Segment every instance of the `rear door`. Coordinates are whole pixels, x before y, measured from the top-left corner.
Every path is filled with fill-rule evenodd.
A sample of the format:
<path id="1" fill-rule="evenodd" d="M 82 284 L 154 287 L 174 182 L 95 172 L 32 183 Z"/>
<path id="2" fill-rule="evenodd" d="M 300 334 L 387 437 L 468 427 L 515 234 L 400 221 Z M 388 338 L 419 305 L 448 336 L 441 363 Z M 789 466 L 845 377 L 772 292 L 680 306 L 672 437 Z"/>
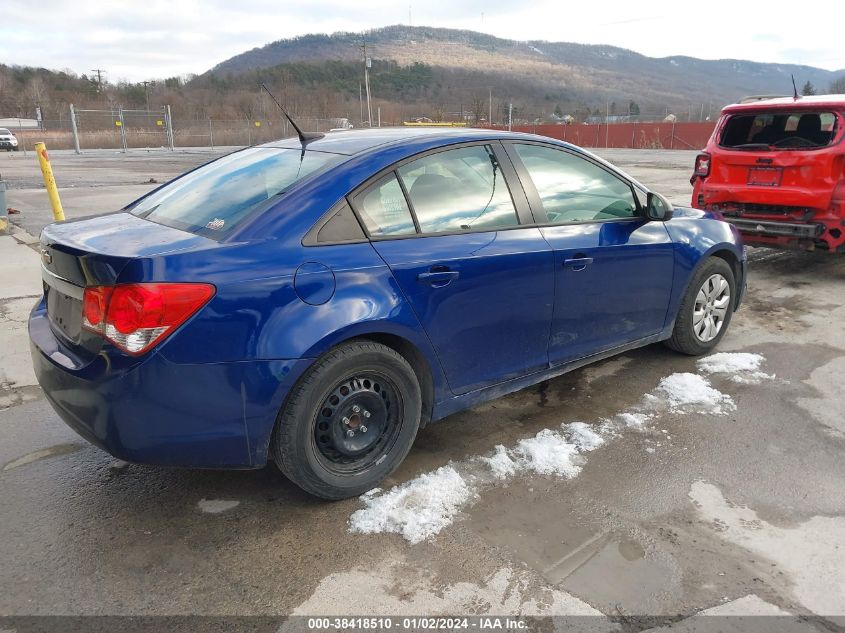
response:
<path id="1" fill-rule="evenodd" d="M 672 285 L 674 262 L 673 244 L 663 223 L 647 221 L 641 213 L 640 206 L 631 184 L 602 165 L 574 152 L 541 144 L 516 143 L 508 145 L 508 150 L 519 172 L 536 218 L 541 224 L 542 233 L 555 252 L 555 301 L 549 346 L 550 363 L 554 365 L 572 361 L 656 334 L 664 327 Z"/>
<path id="2" fill-rule="evenodd" d="M 554 288 L 553 254 L 537 227 L 521 227 L 520 218 L 530 221 L 528 206 L 520 187 L 510 189 L 507 180 L 516 181 L 512 166 L 498 155 L 493 144 L 471 144 L 427 154 L 398 166 L 355 196 L 352 203 L 366 228 L 377 251 L 390 267 L 407 300 L 411 303 L 438 355 L 452 391 L 461 394 L 548 367 L 547 347 Z"/>

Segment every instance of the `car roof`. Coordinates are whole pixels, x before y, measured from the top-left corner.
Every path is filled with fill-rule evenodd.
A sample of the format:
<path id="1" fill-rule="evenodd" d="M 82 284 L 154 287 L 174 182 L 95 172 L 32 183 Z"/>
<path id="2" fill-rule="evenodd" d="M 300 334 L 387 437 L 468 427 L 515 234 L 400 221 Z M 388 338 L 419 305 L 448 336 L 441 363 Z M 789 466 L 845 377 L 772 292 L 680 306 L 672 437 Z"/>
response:
<path id="1" fill-rule="evenodd" d="M 326 133 L 324 137 L 307 142 L 307 149 L 346 155 L 355 155 L 379 147 L 423 138 L 434 140 L 442 138 L 444 142 L 453 143 L 465 141 L 492 139 L 518 139 L 537 138 L 532 135 L 497 130 L 473 128 L 403 127 L 384 127 L 378 128 L 331 132 Z M 261 146 L 291 149 L 301 149 L 301 144 L 296 136 L 267 143 Z"/>
<path id="2" fill-rule="evenodd" d="M 781 97 L 729 105 L 722 109 L 722 113 L 736 113 L 765 110 L 825 109 L 845 109 L 845 95 L 817 95 L 815 96 L 785 97 Z"/>

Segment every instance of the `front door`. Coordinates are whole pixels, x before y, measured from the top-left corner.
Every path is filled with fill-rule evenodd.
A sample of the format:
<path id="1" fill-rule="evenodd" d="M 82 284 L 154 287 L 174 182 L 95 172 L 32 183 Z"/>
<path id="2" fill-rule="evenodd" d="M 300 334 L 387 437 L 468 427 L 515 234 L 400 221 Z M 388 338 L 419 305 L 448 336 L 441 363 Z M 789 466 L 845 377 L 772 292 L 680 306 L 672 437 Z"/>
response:
<path id="1" fill-rule="evenodd" d="M 357 195 L 353 202 L 370 235 L 375 248 L 390 269 L 433 344 L 453 392 L 459 395 L 548 367 L 547 344 L 553 306 L 554 272 L 552 250 L 537 228 L 521 228 L 516 206 L 492 147 L 486 145 L 471 145 L 430 154 L 403 165 Z"/>
<path id="2" fill-rule="evenodd" d="M 555 266 L 555 303 L 549 345 L 549 361 L 554 365 L 582 358 L 657 334 L 664 328 L 673 281 L 674 253 L 672 241 L 663 223 L 645 220 L 631 184 L 602 165 L 576 153 L 537 144 L 513 144 L 511 154 L 520 169 L 532 207 L 543 225 L 541 231 L 554 250 Z"/>

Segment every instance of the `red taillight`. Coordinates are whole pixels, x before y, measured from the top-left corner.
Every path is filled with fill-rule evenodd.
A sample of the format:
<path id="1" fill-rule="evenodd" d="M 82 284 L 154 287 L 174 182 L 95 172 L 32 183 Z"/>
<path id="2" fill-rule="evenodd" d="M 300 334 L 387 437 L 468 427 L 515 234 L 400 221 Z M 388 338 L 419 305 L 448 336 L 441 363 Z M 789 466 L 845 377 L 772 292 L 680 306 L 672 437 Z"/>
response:
<path id="1" fill-rule="evenodd" d="M 106 310 L 113 287 L 91 287 L 85 289 L 83 300 L 83 325 L 91 329 L 95 329 L 102 326 L 105 321 Z"/>
<path id="2" fill-rule="evenodd" d="M 83 327 L 101 335 L 118 347 L 131 354 L 136 355 L 144 353 L 160 342 L 208 301 L 216 290 L 211 284 L 188 283 L 139 283 L 110 287 L 102 286 L 85 288 L 83 299 Z"/>
<path id="3" fill-rule="evenodd" d="M 694 175 L 703 178 L 708 176 L 710 172 L 711 160 L 711 155 L 704 153 L 696 156 L 694 168 Z"/>

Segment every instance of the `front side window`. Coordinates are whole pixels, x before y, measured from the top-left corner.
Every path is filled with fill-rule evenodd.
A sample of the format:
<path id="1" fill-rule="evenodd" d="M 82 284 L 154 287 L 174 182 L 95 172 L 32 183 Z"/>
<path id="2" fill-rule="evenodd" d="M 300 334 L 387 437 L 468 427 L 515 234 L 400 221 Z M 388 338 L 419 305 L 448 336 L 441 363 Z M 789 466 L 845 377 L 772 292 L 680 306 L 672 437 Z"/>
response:
<path id="1" fill-rule="evenodd" d="M 470 146 L 432 154 L 406 164 L 398 169 L 422 233 L 435 233 L 493 229 L 518 225 L 518 220 L 514 204 L 500 167 L 491 148 L 487 146 Z"/>
<path id="2" fill-rule="evenodd" d="M 516 144 L 515 149 L 537 190 L 548 222 L 557 224 L 633 218 L 638 216 L 638 209 L 631 186 L 627 183 L 594 163 L 568 152 L 538 145 Z"/>
<path id="3" fill-rule="evenodd" d="M 340 161 L 344 157 L 334 154 L 296 149 L 260 148 L 248 149 L 230 154 L 197 169 L 166 185 L 138 202 L 128 210 L 132 213 L 157 223 L 211 237 L 220 237 L 234 228 L 262 203 L 285 192 L 298 181 L 315 171 Z"/>

